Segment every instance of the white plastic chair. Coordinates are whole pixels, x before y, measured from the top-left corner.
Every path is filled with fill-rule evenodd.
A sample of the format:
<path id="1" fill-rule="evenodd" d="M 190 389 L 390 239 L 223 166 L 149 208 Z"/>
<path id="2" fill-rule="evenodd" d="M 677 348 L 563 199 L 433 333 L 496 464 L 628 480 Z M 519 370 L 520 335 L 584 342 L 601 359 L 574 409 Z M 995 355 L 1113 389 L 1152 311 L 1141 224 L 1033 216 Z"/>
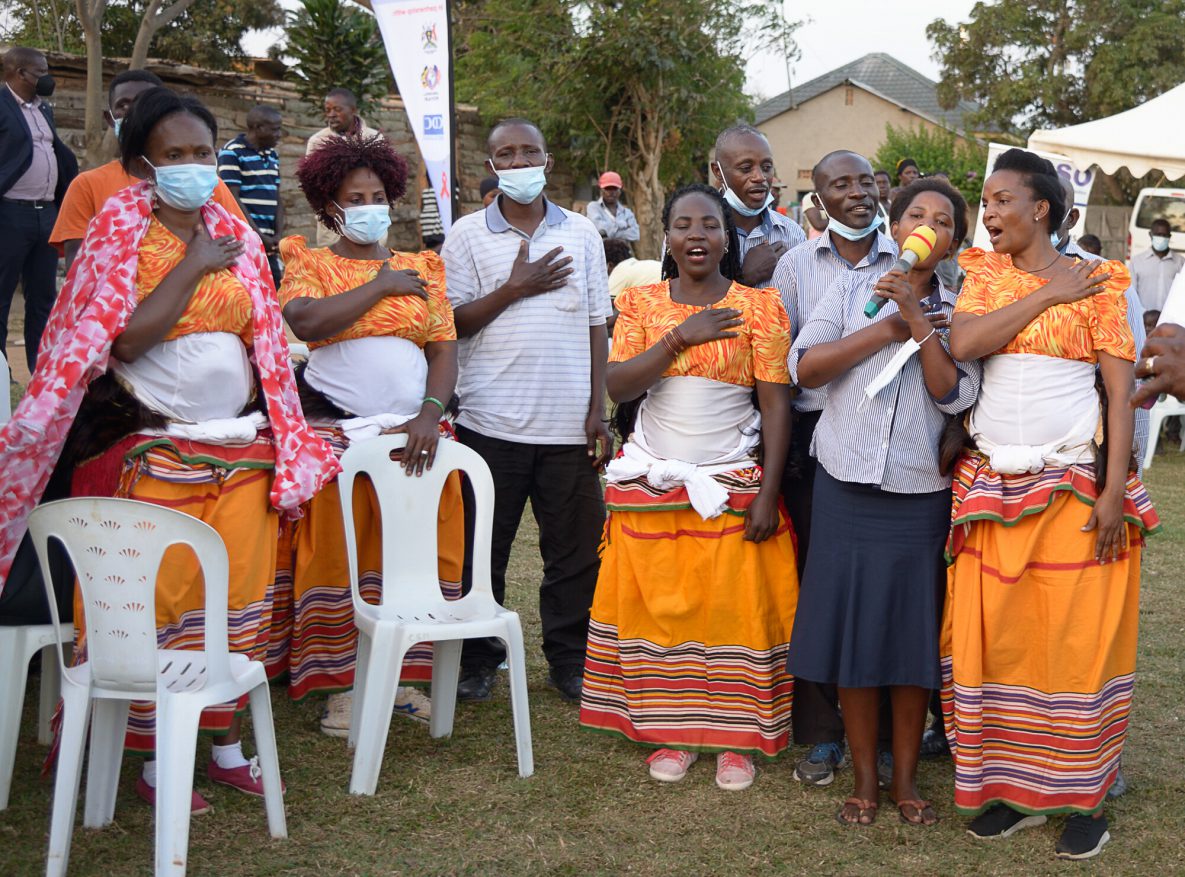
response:
<path id="1" fill-rule="evenodd" d="M 37 738 L 39 743 L 47 745 L 51 742 L 50 719 L 60 697 L 60 658 L 53 657 L 55 648 L 60 653 L 62 645 L 72 642 L 73 634 L 71 627 L 60 628 L 52 624 L 37 625 L 0 626 L 0 734 L 0 812 L 7 808 L 16 756 L 29 664 L 35 654 L 41 652 L 41 675 Z"/>
<path id="2" fill-rule="evenodd" d="M 429 731 L 434 738 L 452 733 L 463 639 L 494 636 L 506 644 L 519 773 L 522 778 L 534 773 L 522 630 L 518 614 L 499 605 L 493 595 L 490 578 L 490 553 L 494 497 L 493 482 L 488 467 L 477 453 L 452 440 L 439 442 L 433 468 L 417 478 L 407 476 L 390 454 L 406 445 L 406 435 L 385 435 L 351 445 L 340 459 L 343 469 L 338 482 L 344 521 L 355 622 L 360 631 L 349 742 L 356 747 L 350 784 L 351 794 L 375 794 L 404 656 L 414 644 L 433 641 L 434 650 Z M 455 601 L 444 599 L 438 579 L 437 526 L 439 501 L 446 479 L 452 471 L 463 471 L 471 483 L 475 504 L 472 591 Z M 380 502 L 383 568 L 381 604 L 365 603 L 359 592 L 357 545 L 352 508 L 356 477 L 368 475 Z"/>
<path id="3" fill-rule="evenodd" d="M 66 873 L 88 724 L 91 730 L 84 826 L 99 829 L 113 820 L 130 701 L 155 701 L 158 778 L 155 811 L 155 875 L 185 875 L 198 719 L 203 708 L 249 696 L 271 836 L 287 837 L 277 753 L 266 674 L 262 663 L 227 651 L 228 556 L 218 532 L 196 518 L 152 504 L 120 499 L 67 499 L 41 505 L 30 514 L 29 527 L 49 590 L 48 541 L 55 538 L 64 546 L 77 574 L 85 611 L 87 662 L 71 668 L 62 667 L 64 709 L 52 811 L 47 876 Z M 155 601 L 156 578 L 165 550 L 175 544 L 189 545 L 203 570 L 205 597 L 205 651 L 157 649 Z M 50 594 L 51 614 L 58 623 L 56 606 Z"/>
<path id="4" fill-rule="evenodd" d="M 1170 395 L 1166 395 L 1155 403 L 1149 411 L 1149 435 L 1143 463 L 1143 469 L 1149 468 L 1152 464 L 1164 420 L 1169 417 L 1185 415 L 1185 403 Z M 1183 433 L 1180 449 L 1185 451 L 1185 433 Z"/>

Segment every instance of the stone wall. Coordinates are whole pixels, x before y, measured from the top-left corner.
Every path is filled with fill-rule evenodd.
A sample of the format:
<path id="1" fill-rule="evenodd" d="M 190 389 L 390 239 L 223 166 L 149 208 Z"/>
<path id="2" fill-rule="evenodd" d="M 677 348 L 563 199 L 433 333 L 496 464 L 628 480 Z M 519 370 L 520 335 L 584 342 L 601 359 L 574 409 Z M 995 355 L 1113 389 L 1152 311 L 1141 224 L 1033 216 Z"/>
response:
<path id="1" fill-rule="evenodd" d="M 297 162 L 304 155 L 306 138 L 324 126 L 321 108 L 301 99 L 291 84 L 246 74 L 209 71 L 169 62 L 150 62 L 147 66 L 171 88 L 196 95 L 213 111 L 218 123 L 220 145 L 245 129 L 247 111 L 260 102 L 280 108 L 286 132 L 279 146 L 284 204 L 287 217 L 285 234 L 302 234 L 312 238 L 317 224 L 292 175 Z M 408 193 L 394 209 L 389 244 L 396 249 L 415 250 L 421 247 L 419 220 L 419 190 L 425 180 L 422 163 L 401 98 L 392 96 L 380 101 L 377 111 L 367 116 L 366 123 L 382 131 L 409 164 Z M 82 158 L 85 97 L 85 61 L 83 57 L 50 53 L 48 59 L 58 85 L 52 100 L 60 135 Z M 480 208 L 479 184 L 485 176 L 486 128 L 474 106 L 459 105 L 456 117 L 458 145 L 458 191 L 462 214 Z M 547 195 L 566 207 L 572 204 L 572 176 L 553 172 Z M 126 68 L 126 62 L 110 59 L 104 63 L 105 88 L 114 74 Z M 102 162 L 115 155 L 116 143 L 108 131 Z"/>

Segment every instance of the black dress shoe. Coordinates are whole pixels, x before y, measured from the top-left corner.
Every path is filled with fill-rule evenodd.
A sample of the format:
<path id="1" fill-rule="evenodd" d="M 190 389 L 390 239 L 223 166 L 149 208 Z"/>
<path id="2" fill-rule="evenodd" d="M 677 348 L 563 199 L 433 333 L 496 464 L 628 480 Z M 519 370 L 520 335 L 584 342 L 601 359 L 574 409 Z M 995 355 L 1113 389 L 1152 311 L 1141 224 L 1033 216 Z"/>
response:
<path id="1" fill-rule="evenodd" d="M 481 702 L 490 700 L 492 690 L 497 680 L 497 673 L 495 668 L 462 668 L 457 690 L 458 701 Z"/>
<path id="2" fill-rule="evenodd" d="M 578 665 L 564 667 L 552 667 L 549 672 L 549 684 L 556 689 L 564 699 L 570 702 L 579 702 L 582 696 L 583 680 L 583 667 Z"/>

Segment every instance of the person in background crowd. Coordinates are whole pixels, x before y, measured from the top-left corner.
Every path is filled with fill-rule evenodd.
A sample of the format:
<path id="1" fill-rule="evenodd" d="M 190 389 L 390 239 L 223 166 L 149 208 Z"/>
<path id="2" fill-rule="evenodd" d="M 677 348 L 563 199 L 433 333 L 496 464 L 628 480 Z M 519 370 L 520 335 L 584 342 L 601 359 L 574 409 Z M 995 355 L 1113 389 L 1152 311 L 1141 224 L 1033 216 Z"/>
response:
<path id="1" fill-rule="evenodd" d="M 1185 256 L 1170 249 L 1172 228 L 1167 219 L 1159 218 L 1152 222 L 1149 231 L 1151 248 L 1140 253 L 1131 260 L 1132 275 L 1137 294 L 1145 309 L 1162 309 L 1174 280 L 1185 264 Z"/>
<path id="2" fill-rule="evenodd" d="M 827 230 L 829 218 L 816 192 L 810 192 L 803 198 L 803 215 L 807 222 L 807 240 L 813 240 L 823 235 Z"/>
<path id="3" fill-rule="evenodd" d="M 488 207 L 492 201 L 496 199 L 501 192 L 498 186 L 498 181 L 497 177 L 487 177 L 481 181 L 479 189 L 483 208 Z"/>
<path id="4" fill-rule="evenodd" d="M 278 248 L 284 225 L 283 203 L 280 194 L 280 162 L 276 148 L 282 133 L 282 118 L 279 109 L 268 105 L 256 105 L 247 114 L 247 132 L 238 135 L 224 145 L 218 156 L 218 173 L 241 207 L 249 225 L 259 234 L 263 243 L 275 285 L 280 286 L 281 266 Z"/>
<path id="5" fill-rule="evenodd" d="M 393 253 L 378 243 L 390 223 L 390 207 L 405 193 L 408 165 L 382 138 L 332 138 L 300 162 L 296 178 L 318 220 L 343 234 L 331 248 L 309 248 L 303 236 L 287 237 L 280 246 L 288 270 L 279 294 L 285 318 L 297 338 L 310 344 L 309 360 L 295 373 L 303 410 L 317 433 L 340 455 L 355 441 L 386 432 L 406 432 L 409 440 L 402 459 L 409 475 L 431 467 L 446 407 L 453 396 L 457 374 L 455 332 L 442 261 L 433 253 Z M 349 731 L 357 640 L 339 494 L 335 480 L 314 497 L 292 531 L 291 572 L 284 576 L 291 587 L 290 631 L 268 661 L 289 673 L 289 694 L 298 701 L 314 694 L 329 694 L 320 729 L 329 736 L 346 737 Z M 359 584 L 365 600 L 378 601 L 382 586 L 382 563 L 377 501 L 369 489 L 355 495 L 355 524 L 359 539 Z M 449 481 L 440 509 L 440 582 L 446 597 L 459 597 L 464 535 L 459 478 Z M 398 714 L 427 721 L 431 702 L 408 684 L 431 681 L 431 648 L 415 647 L 404 661 L 393 707 Z"/>
<path id="6" fill-rule="evenodd" d="M 56 134 L 53 112 L 45 99 L 52 95 L 56 84 L 43 53 L 30 48 L 14 47 L 3 56 L 3 73 L 6 87 L 0 91 L 0 224 L 3 228 L 5 244 L 0 250 L 0 353 L 10 360 L 7 349 L 8 316 L 18 283 L 24 299 L 24 335 L 26 363 L 31 373 L 35 368 L 39 344 L 57 293 L 56 276 L 59 252 L 49 241 L 64 194 L 78 172 L 77 158 Z"/>
<path id="7" fill-rule="evenodd" d="M 166 506 L 192 515 L 214 527 L 226 545 L 230 565 L 228 624 L 230 650 L 262 658 L 271 616 L 279 513 L 293 513 L 339 470 L 330 448 L 309 430 L 297 400 L 278 303 L 266 276 L 268 262 L 257 234 L 211 199 L 217 182 L 215 117 L 194 98 L 156 87 L 140 95 L 121 129 L 121 160 L 128 171 L 146 179 L 112 196 L 92 221 L 46 331 L 46 353 L 12 422 L 0 435 L 0 468 L 10 480 L 0 506 L 0 579 L 4 575 L 10 536 L 20 530 L 52 466 L 76 496 L 115 496 Z M 156 588 L 157 646 L 164 649 L 200 647 L 204 595 L 201 572 L 191 553 L 169 552 L 161 565 Z M 204 710 L 201 727 L 216 736 L 206 774 L 213 781 L 256 796 L 263 793 L 258 767 L 243 757 L 237 712 L 246 700 Z M 135 793 L 150 804 L 155 801 L 154 704 L 133 703 L 127 731 L 127 748 L 148 756 Z M 81 591 L 75 592 L 76 651 L 85 648 Z M 190 801 L 194 813 L 206 812 L 210 806 L 195 790 Z"/>
<path id="8" fill-rule="evenodd" d="M 662 276 L 662 263 L 657 260 L 641 260 L 634 258 L 628 243 L 612 239 L 607 239 L 604 246 L 609 275 L 608 286 L 611 300 L 615 300 L 617 296 L 627 288 L 652 284 L 658 282 Z"/>
<path id="9" fill-rule="evenodd" d="M 68 273 L 91 220 L 113 194 L 139 181 L 134 171 L 124 170 L 117 153 L 116 158 L 98 167 L 80 173 L 71 183 L 63 199 L 49 242 L 63 249 Z M 119 137 L 123 121 L 140 95 L 150 89 L 164 85 L 159 77 L 150 71 L 137 69 L 123 71 L 112 78 L 108 92 L 108 106 L 103 113 L 104 122 L 114 133 L 118 153 Z M 234 196 L 222 181 L 218 179 L 213 200 L 233 215 L 247 221 Z"/>
<path id="10" fill-rule="evenodd" d="M 895 272 L 882 277 L 853 271 L 832 287 L 795 340 L 790 358 L 791 373 L 802 387 L 826 387 L 827 400 L 810 452 L 820 461 L 813 500 L 814 524 L 786 667 L 796 678 L 837 685 L 854 772 L 853 792 L 836 815 L 841 824 L 870 825 L 878 810 L 877 744 L 881 686 L 891 690 L 893 774 L 889 792 L 905 824 L 931 825 L 938 821 L 931 804 L 917 793 L 916 770 L 930 693 L 939 688 L 939 624 L 945 581 L 943 551 L 949 531 L 951 497 L 949 467 L 942 467 L 939 451 L 948 418 L 967 410 L 975 400 L 981 375 L 979 362 L 953 362 L 944 335 L 957 298 L 933 272 L 937 263 L 953 254 L 966 233 L 966 205 L 961 195 L 946 183 L 925 178 L 905 187 L 893 202 L 891 230 L 899 246 L 919 227 L 930 228 L 938 238 L 932 253 L 906 274 Z M 904 348 L 914 353 L 871 398 L 868 389 Z M 889 301 L 874 319 L 866 317 L 865 307 L 874 291 Z"/>
<path id="11" fill-rule="evenodd" d="M 585 212 L 603 238 L 614 238 L 632 242 L 639 240 L 640 232 L 634 212 L 620 202 L 623 184 L 621 176 L 614 171 L 606 171 L 599 176 L 598 183 L 600 197 L 586 205 Z"/>
<path id="12" fill-rule="evenodd" d="M 894 198 L 900 190 L 920 177 L 921 173 L 916 162 L 911 158 L 902 158 L 896 163 L 895 168 L 898 184 L 890 193 L 890 199 Z"/>
<path id="13" fill-rule="evenodd" d="M 788 185 L 775 176 L 771 183 L 771 192 L 773 195 L 773 200 L 770 208 L 784 216 L 788 215 L 787 207 L 781 203 Z"/>
<path id="14" fill-rule="evenodd" d="M 936 170 L 926 176 L 941 180 L 948 183 L 950 182 L 950 176 L 948 172 L 944 170 Z"/>
<path id="15" fill-rule="evenodd" d="M 1102 806 L 1118 770 L 1130 714 L 1139 618 L 1140 559 L 1145 535 L 1159 529 L 1159 520 L 1131 463 L 1133 427 L 1131 398 L 1135 344 L 1124 311 L 1129 278 L 1123 263 L 1068 259 L 1050 241 L 1069 207 L 1051 162 L 1016 148 L 998 157 L 983 192 L 984 219 L 995 253 L 972 248 L 960 258 L 967 275 L 952 321 L 951 352 L 957 359 L 985 358 L 982 391 L 966 423 L 972 444 L 956 465 L 943 640 L 943 702 L 956 770 L 955 805 L 973 817 L 968 830 L 977 839 L 1005 838 L 1054 814 L 1069 814 L 1054 850 L 1058 858 L 1083 859 L 1096 855 L 1110 838 Z M 1102 405 L 1095 377 L 1102 375 Z"/>
<path id="16" fill-rule="evenodd" d="M 805 235 L 798 225 L 770 208 L 773 201 L 771 186 L 775 176 L 773 160 L 768 138 L 750 125 L 737 125 L 723 131 L 716 140 L 712 170 L 715 181 L 729 207 L 735 231 L 741 275 L 734 279 L 754 289 L 768 284 L 779 259 L 787 250 L 805 241 Z"/>
<path id="17" fill-rule="evenodd" d="M 903 158 L 898 161 L 895 168 L 898 181 L 898 186 L 903 188 L 909 185 L 922 175 L 915 160 L 911 158 Z"/>
<path id="18" fill-rule="evenodd" d="M 1092 255 L 1101 257 L 1102 253 L 1102 242 L 1096 235 L 1090 234 L 1086 234 L 1079 237 L 1078 241 L 1078 245 L 1081 250 Z"/>
<path id="19" fill-rule="evenodd" d="M 1146 336 L 1151 334 L 1156 327 L 1162 312 L 1158 310 L 1149 310 L 1144 312 L 1143 317 L 1143 322 Z"/>
<path id="20" fill-rule="evenodd" d="M 330 90 L 326 95 L 323 106 L 327 126 L 310 136 L 306 144 L 306 155 L 310 154 L 328 139 L 335 136 L 367 139 L 383 136 L 381 132 L 367 125 L 358 113 L 357 98 L 350 89 L 339 87 Z M 331 246 L 339 237 L 322 224 L 317 225 L 316 242 L 319 247 Z M 385 238 L 379 243 L 385 246 L 386 242 Z"/>
<path id="21" fill-rule="evenodd" d="M 549 680 L 569 702 L 580 698 L 589 616 L 599 563 L 598 552 L 605 514 L 598 473 L 613 452 L 604 414 L 604 381 L 608 344 L 605 323 L 612 314 L 602 240 L 590 220 L 547 201 L 543 193 L 553 161 L 539 127 L 521 118 L 496 123 L 489 135 L 487 168 L 498 177 L 501 194 L 483 211 L 460 218 L 446 239 L 443 254 L 459 343 L 461 409 L 457 421 L 457 437 L 480 454 L 491 469 L 496 493 L 491 553 L 493 593 L 503 603 L 507 562 L 528 498 L 537 523 L 545 573 L 540 589 L 543 650 L 550 666 Z M 462 700 L 488 700 L 505 650 L 495 641 L 465 641 L 458 695 Z M 467 589 L 471 574 L 468 556 L 464 575 Z"/>
<path id="22" fill-rule="evenodd" d="M 826 232 L 806 245 L 791 249 L 779 262 L 771 284 L 778 289 L 787 312 L 793 341 L 832 287 L 852 273 L 877 278 L 890 271 L 898 250 L 892 239 L 883 232 L 878 208 L 879 194 L 871 165 L 862 155 L 842 149 L 825 155 L 815 166 L 811 174 L 817 197 L 829 218 Z M 795 742 L 813 747 L 807 757 L 797 764 L 794 776 L 804 784 L 824 786 L 833 782 L 835 769 L 845 764 L 844 735 L 835 686 L 804 682 L 796 687 L 793 720 Z M 801 388 L 794 400 L 794 424 L 789 461 L 781 489 L 798 541 L 798 573 L 801 578 L 811 539 L 811 514 L 817 461 L 810 454 L 814 432 L 822 413 L 826 396 L 822 390 Z M 890 723 L 886 717 L 880 724 L 887 740 Z M 886 758 L 882 769 L 889 770 Z"/>
<path id="23" fill-rule="evenodd" d="M 609 731 L 658 750 L 647 759 L 650 777 L 662 782 L 679 782 L 700 753 L 716 753 L 716 784 L 724 790 L 744 790 L 755 780 L 754 755 L 775 756 L 788 745 L 793 681 L 783 668 L 797 593 L 793 538 L 777 494 L 790 431 L 787 318 L 774 289 L 750 289 L 732 280 L 740 266 L 730 243 L 728 207 L 716 191 L 697 183 L 675 192 L 662 215 L 668 243 L 663 282 L 624 291 L 607 383 L 624 452 L 608 467 L 606 547 L 594 602 L 580 718 L 585 727 Z"/>
<path id="24" fill-rule="evenodd" d="M 607 268 L 609 276 L 608 285 L 610 298 L 614 305 L 614 313 L 607 323 L 608 333 L 612 336 L 617 316 L 615 301 L 617 296 L 627 288 L 652 284 L 662 279 L 662 263 L 657 260 L 641 260 L 634 258 L 628 242 L 614 239 L 606 239 L 604 245 Z"/>
<path id="25" fill-rule="evenodd" d="M 875 171 L 874 175 L 879 195 L 879 205 L 881 210 L 886 218 L 888 217 L 891 204 L 892 178 L 888 171 L 883 169 L 879 169 Z"/>

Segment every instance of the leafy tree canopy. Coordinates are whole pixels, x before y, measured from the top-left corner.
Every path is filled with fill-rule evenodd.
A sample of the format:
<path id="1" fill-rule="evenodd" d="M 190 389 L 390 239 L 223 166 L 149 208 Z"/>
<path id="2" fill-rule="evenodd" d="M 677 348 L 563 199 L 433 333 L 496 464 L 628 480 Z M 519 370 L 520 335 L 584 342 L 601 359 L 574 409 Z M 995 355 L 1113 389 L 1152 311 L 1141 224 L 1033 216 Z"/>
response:
<path id="1" fill-rule="evenodd" d="M 278 26 L 284 22 L 284 13 L 277 0 L 251 0 L 245 3 L 234 0 L 200 0 L 156 34 L 149 56 L 212 69 L 230 69 L 245 58 L 240 42 L 247 31 Z M 74 10 L 74 0 L 2 0 L 0 5 L 11 27 L 1 35 L 6 41 L 55 51 L 85 53 L 82 30 Z M 130 57 L 143 14 L 148 4 L 147 0 L 108 0 L 101 28 L 104 54 L 114 57 Z"/>
<path id="2" fill-rule="evenodd" d="M 1060 127 L 1111 115 L 1139 104 L 1185 81 L 1185 0 L 1000 0 L 976 3 L 967 22 L 953 25 L 936 19 L 926 29 L 942 67 L 939 97 L 945 107 L 952 107 L 961 99 L 978 101 L 983 109 L 967 121 L 970 128 L 1027 134 L 1038 127 Z"/>
<path id="3" fill-rule="evenodd" d="M 386 53 L 374 16 L 343 0 L 302 0 L 302 8 L 288 15 L 287 42 L 281 53 L 295 62 L 293 73 L 297 89 L 306 100 L 319 105 L 328 91 L 335 87 L 349 88 L 357 97 L 363 113 L 372 106 L 375 99 L 388 93 L 390 77 Z"/>
<path id="4" fill-rule="evenodd" d="M 899 127 L 888 124 L 884 140 L 873 159 L 874 168 L 887 170 L 895 179 L 895 164 L 902 158 L 914 158 L 923 174 L 945 171 L 953 184 L 964 196 L 970 204 L 977 204 L 981 198 L 984 171 L 987 159 L 987 147 L 980 143 L 964 140 L 947 130 L 919 127 Z"/>
<path id="5" fill-rule="evenodd" d="M 661 235 L 659 216 L 665 192 L 680 182 L 700 177 L 718 131 L 751 115 L 750 101 L 743 93 L 745 58 L 765 45 L 775 45 L 793 53 L 792 29 L 781 16 L 780 3 L 769 0 L 613 0 L 580 3 L 575 0 L 461 0 L 456 4 L 458 48 L 455 75 L 459 100 L 475 103 L 488 119 L 520 114 L 538 122 L 551 143 L 567 150 L 576 167 L 590 173 L 612 168 L 622 172 L 643 232 L 639 252 L 655 255 Z"/>

